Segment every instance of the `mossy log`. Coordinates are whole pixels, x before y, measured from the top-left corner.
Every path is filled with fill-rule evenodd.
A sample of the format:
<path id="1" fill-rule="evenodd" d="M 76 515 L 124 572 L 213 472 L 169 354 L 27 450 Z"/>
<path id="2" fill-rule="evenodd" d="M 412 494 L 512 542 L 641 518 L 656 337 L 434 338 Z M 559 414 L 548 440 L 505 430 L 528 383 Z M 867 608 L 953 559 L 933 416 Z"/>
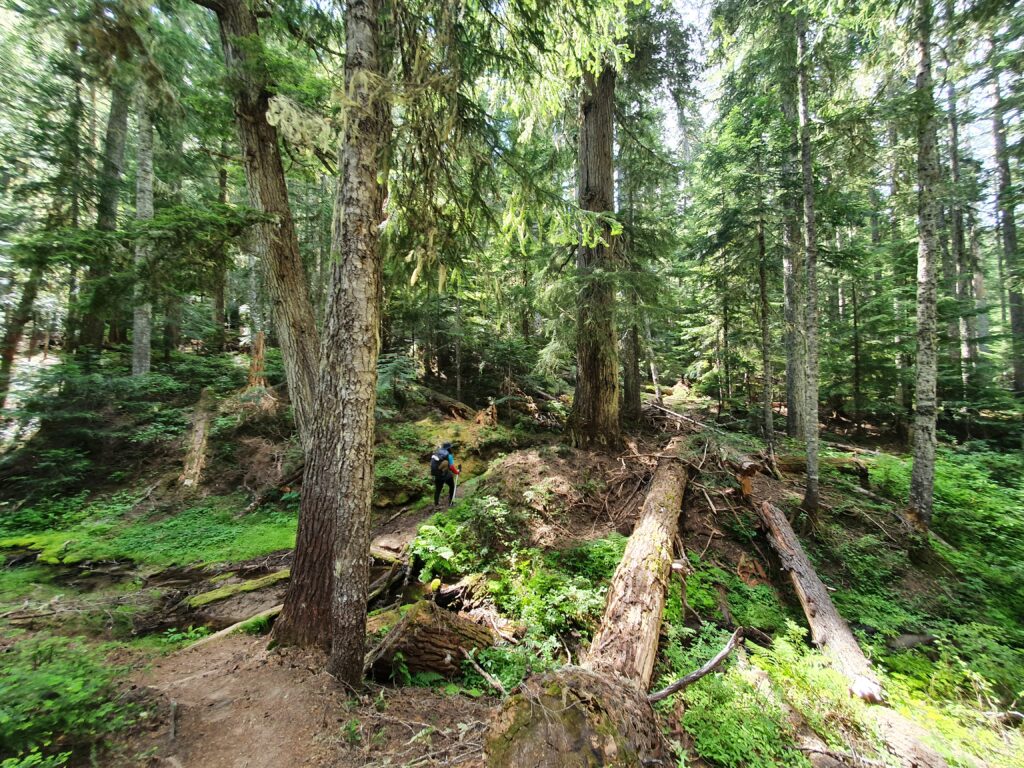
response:
<path id="1" fill-rule="evenodd" d="M 681 511 L 688 471 L 678 456 L 683 441 L 677 437 L 664 449 L 637 524 L 610 585 L 604 616 L 581 667 L 570 666 L 527 681 L 518 693 L 510 698 L 490 731 L 486 748 L 487 765 L 497 768 L 528 765 L 543 768 L 669 765 L 670 753 L 646 694 L 652 675 Z"/>
<path id="2" fill-rule="evenodd" d="M 392 626 L 382 641 L 365 656 L 364 668 L 368 674 L 392 673 L 397 653 L 401 653 L 403 662 L 409 672 L 432 671 L 446 676 L 461 672 L 462 652 L 492 646 L 497 638 L 491 630 L 459 615 L 442 609 L 432 602 L 424 600 L 402 609 L 403 614 L 400 620 Z"/>
<path id="3" fill-rule="evenodd" d="M 272 586 L 290 578 L 290 569 L 286 568 L 280 571 L 274 572 L 258 578 L 227 585 L 189 597 L 186 602 L 190 608 L 198 608 L 233 596 L 242 593 L 255 591 Z"/>

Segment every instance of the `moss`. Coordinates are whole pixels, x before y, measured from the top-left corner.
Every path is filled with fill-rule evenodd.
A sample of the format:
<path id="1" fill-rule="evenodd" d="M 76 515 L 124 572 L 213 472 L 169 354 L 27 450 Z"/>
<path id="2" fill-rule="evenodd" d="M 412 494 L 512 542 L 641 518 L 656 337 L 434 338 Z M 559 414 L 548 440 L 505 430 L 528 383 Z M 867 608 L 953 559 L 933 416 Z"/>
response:
<path id="1" fill-rule="evenodd" d="M 188 598 L 187 603 L 191 608 L 197 608 L 228 598 L 237 594 L 255 591 L 268 587 L 290 578 L 290 569 L 286 568 L 280 571 L 269 574 L 259 578 L 228 585 Z"/>

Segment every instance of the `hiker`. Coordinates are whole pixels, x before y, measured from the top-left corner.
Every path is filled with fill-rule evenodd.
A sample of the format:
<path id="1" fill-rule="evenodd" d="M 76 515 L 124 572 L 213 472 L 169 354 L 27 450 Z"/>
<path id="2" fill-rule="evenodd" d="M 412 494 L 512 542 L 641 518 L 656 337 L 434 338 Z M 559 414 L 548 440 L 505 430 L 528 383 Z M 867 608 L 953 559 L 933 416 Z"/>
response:
<path id="1" fill-rule="evenodd" d="M 431 474 L 434 480 L 434 507 L 438 506 L 442 487 L 448 485 L 449 495 L 448 503 L 451 504 L 454 496 L 455 488 L 455 481 L 454 476 L 459 474 L 460 470 L 455 466 L 454 457 L 452 453 L 452 446 L 451 442 L 445 442 L 432 454 L 430 464 Z"/>

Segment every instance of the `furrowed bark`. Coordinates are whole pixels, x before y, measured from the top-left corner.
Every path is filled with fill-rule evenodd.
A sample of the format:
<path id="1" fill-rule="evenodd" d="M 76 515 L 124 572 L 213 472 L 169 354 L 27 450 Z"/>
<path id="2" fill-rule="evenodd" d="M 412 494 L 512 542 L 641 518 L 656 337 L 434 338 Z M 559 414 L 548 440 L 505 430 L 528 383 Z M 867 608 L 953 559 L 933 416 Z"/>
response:
<path id="1" fill-rule="evenodd" d="M 673 559 L 673 542 L 677 534 L 688 470 L 677 457 L 682 444 L 678 437 L 666 447 L 644 504 L 643 511 L 609 587 L 606 610 L 583 663 L 527 680 L 521 692 L 510 698 L 492 728 L 485 747 L 488 766 L 530 766 L 558 768 L 581 766 L 644 766 L 668 759 L 668 750 L 645 692 L 651 679 Z"/>
<path id="2" fill-rule="evenodd" d="M 275 330 L 280 343 L 287 382 L 303 447 L 308 449 L 308 434 L 315 397 L 319 342 L 307 280 L 299 249 L 278 142 L 276 129 L 267 122 L 267 113 L 271 84 L 266 81 L 263 67 L 253 59 L 253 44 L 260 38 L 257 18 L 246 0 L 195 0 L 198 4 L 213 10 L 217 15 L 229 81 L 233 86 L 234 109 L 251 205 L 254 209 L 271 215 L 273 219 L 256 227 L 265 261 L 266 281 L 271 300 Z"/>
<path id="3" fill-rule="evenodd" d="M 908 508 L 909 519 L 920 529 L 927 531 L 931 524 L 936 443 L 937 305 L 936 265 L 938 257 L 936 192 L 939 184 L 939 173 L 936 143 L 935 108 L 932 86 L 931 45 L 932 8 L 930 0 L 917 0 L 916 16 L 918 64 L 915 89 L 918 101 L 917 133 L 918 215 L 917 338 L 916 379 L 913 434 L 913 461 Z"/>
<path id="4" fill-rule="evenodd" d="M 580 286 L 577 298 L 577 367 L 576 386 L 568 428 L 571 440 L 576 447 L 613 448 L 619 443 L 619 382 L 617 340 L 614 323 L 614 286 L 608 274 L 615 260 L 609 227 L 602 223 L 598 228 L 601 242 L 593 246 L 579 244 L 577 260 L 577 271 Z M 583 75 L 583 96 L 580 111 L 578 174 L 578 202 L 582 210 L 609 215 L 614 209 L 614 172 L 613 163 L 615 70 L 607 65 L 598 77 L 586 69 Z"/>

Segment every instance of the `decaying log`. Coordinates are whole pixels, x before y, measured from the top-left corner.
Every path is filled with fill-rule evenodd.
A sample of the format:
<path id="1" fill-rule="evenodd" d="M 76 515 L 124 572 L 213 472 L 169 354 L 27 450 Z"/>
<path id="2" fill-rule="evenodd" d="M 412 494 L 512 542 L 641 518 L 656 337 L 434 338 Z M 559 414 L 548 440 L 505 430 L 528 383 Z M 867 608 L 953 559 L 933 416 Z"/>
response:
<path id="1" fill-rule="evenodd" d="M 779 557 L 784 569 L 788 572 L 810 627 L 812 643 L 821 648 L 831 657 L 836 668 L 849 679 L 851 692 L 866 701 L 879 702 L 884 698 L 882 688 L 848 626 L 836 609 L 824 585 L 809 560 L 784 513 L 769 502 L 762 502 L 757 508 L 769 534 L 769 540 Z"/>
<path id="2" fill-rule="evenodd" d="M 850 693 L 868 702 L 881 703 L 884 693 L 881 686 L 848 626 L 836 609 L 826 589 L 809 560 L 785 515 L 776 507 L 767 501 L 756 506 L 768 531 L 770 542 L 778 555 L 784 569 L 788 571 L 811 630 L 812 642 L 823 649 L 835 666 L 848 680 Z M 904 768 L 948 768 L 946 761 L 936 752 L 924 743 L 924 731 L 918 726 L 888 707 L 876 707 L 866 710 L 890 751 Z"/>
<path id="3" fill-rule="evenodd" d="M 382 641 L 365 656 L 364 667 L 367 674 L 392 674 L 397 653 L 401 653 L 403 662 L 409 672 L 431 671 L 450 676 L 461 671 L 462 651 L 489 647 L 495 643 L 497 637 L 491 630 L 459 615 L 442 609 L 430 601 L 423 600 L 405 608 L 402 617 L 388 632 Z"/>
<path id="4" fill-rule="evenodd" d="M 471 419 L 476 415 L 476 410 L 462 402 L 427 387 L 420 387 L 419 390 L 430 403 L 456 418 Z"/>
<path id="5" fill-rule="evenodd" d="M 517 694 L 507 700 L 488 737 L 486 752 L 488 766 L 536 766 L 540 768 L 572 768 L 576 766 L 636 766 L 668 764 L 670 753 L 646 694 L 653 670 L 667 588 L 673 565 L 673 543 L 677 538 L 688 469 L 678 457 L 683 442 L 677 437 L 664 449 L 637 524 L 610 585 L 604 615 L 581 667 L 569 665 L 556 671 L 528 679 Z"/>
<path id="6" fill-rule="evenodd" d="M 264 610 L 215 633 L 200 639 L 194 643 L 182 649 L 180 652 L 188 651 L 196 649 L 234 633 L 240 630 L 249 623 L 260 619 L 276 617 L 281 611 L 284 605 L 278 604 L 268 609 Z"/>
<path id="7" fill-rule="evenodd" d="M 211 388 L 203 388 L 192 419 L 192 426 L 185 457 L 183 471 L 179 479 L 179 484 L 184 488 L 195 488 L 200 484 L 206 461 L 206 451 L 208 439 L 209 425 L 213 415 L 216 403 L 216 398 Z"/>
<path id="8" fill-rule="evenodd" d="M 870 485 L 868 465 L 863 461 L 854 457 L 836 457 L 831 456 L 819 458 L 819 465 L 833 468 L 842 473 L 856 476 L 862 489 L 869 489 Z M 797 473 L 804 472 L 806 468 L 806 458 L 801 456 L 780 456 L 776 458 L 776 463 L 779 470 L 789 473 Z"/>

